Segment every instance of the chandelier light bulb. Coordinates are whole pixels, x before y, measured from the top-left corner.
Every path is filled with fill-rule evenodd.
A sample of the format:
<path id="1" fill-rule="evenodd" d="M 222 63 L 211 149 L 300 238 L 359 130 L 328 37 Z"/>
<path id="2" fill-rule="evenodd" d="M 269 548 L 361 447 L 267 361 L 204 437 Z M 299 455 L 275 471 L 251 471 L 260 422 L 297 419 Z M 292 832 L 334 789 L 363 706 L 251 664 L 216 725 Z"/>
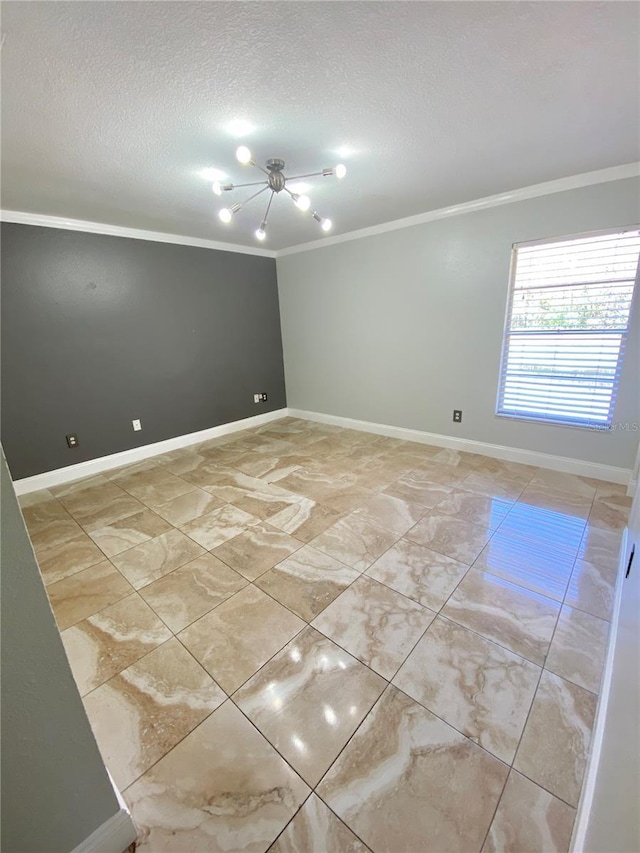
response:
<path id="1" fill-rule="evenodd" d="M 336 177 L 341 180 L 346 174 L 346 166 L 343 164 L 338 164 L 335 168 L 334 172 Z"/>
<path id="2" fill-rule="evenodd" d="M 212 190 L 215 195 L 220 196 L 222 195 L 222 186 L 220 182 L 214 182 L 212 186 Z"/>
<path id="3" fill-rule="evenodd" d="M 321 227 L 321 228 L 324 232 L 328 232 L 332 227 L 332 223 L 331 219 L 327 218 L 323 218 L 320 223 Z"/>
<path id="4" fill-rule="evenodd" d="M 296 198 L 295 203 L 297 208 L 304 212 L 309 210 L 311 203 L 309 197 L 305 195 L 301 195 Z"/>
<path id="5" fill-rule="evenodd" d="M 247 146 L 239 146 L 236 152 L 236 156 L 238 160 L 241 164 L 246 164 L 250 163 L 251 159 L 251 153 Z"/>
<path id="6" fill-rule="evenodd" d="M 260 227 L 256 230 L 255 235 L 258 240 L 263 241 L 266 237 L 266 224 L 267 223 L 263 222 Z"/>
<path id="7" fill-rule="evenodd" d="M 232 214 L 231 210 L 227 208 L 224 208 L 219 211 L 219 217 L 222 222 L 226 224 L 230 223 L 232 218 Z"/>

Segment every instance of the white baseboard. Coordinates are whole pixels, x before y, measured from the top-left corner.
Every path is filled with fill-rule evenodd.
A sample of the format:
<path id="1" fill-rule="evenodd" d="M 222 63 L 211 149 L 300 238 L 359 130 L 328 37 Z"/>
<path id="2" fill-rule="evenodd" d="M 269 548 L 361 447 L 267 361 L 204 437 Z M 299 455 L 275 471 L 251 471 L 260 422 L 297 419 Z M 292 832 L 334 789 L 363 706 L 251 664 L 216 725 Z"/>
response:
<path id="1" fill-rule="evenodd" d="M 137 832 L 130 814 L 126 808 L 121 808 L 118 812 L 97 828 L 94 832 L 73 849 L 72 853 L 122 853 L 137 839 Z"/>
<path id="2" fill-rule="evenodd" d="M 15 494 L 20 495 L 83 478 L 122 466 L 228 434 L 258 426 L 283 418 L 288 414 L 288 409 L 281 409 L 199 431 L 90 460 L 14 481 Z"/>
<path id="3" fill-rule="evenodd" d="M 410 441 L 479 454 L 505 460 L 593 478 L 627 485 L 630 481 L 632 470 L 534 451 L 427 432 L 326 414 L 289 408 L 287 412 L 290 416 L 351 429 L 363 431 Z"/>
<path id="4" fill-rule="evenodd" d="M 599 765 L 604 736 L 611 685 L 623 585 L 626 568 L 628 529 L 624 528 L 621 544 L 614 603 L 610 627 L 607 651 L 596 712 L 590 750 L 580 800 L 578 804 L 570 849 L 571 853 L 583 853 L 596 784 Z"/>

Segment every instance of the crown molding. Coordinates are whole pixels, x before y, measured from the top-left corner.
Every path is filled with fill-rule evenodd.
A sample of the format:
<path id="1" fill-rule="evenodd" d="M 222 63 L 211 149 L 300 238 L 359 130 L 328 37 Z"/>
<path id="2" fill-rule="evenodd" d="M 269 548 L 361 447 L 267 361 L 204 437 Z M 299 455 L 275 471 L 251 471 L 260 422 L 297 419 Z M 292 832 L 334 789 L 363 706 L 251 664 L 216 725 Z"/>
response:
<path id="1" fill-rule="evenodd" d="M 364 238 L 429 222 L 547 195 L 602 183 L 640 176 L 640 161 L 628 164 L 612 167 L 546 182 L 444 208 L 437 209 L 408 217 L 286 248 L 276 251 L 277 258 Z"/>
<path id="2" fill-rule="evenodd" d="M 1 210 L 0 215 L 0 221 L 9 223 L 29 225 L 135 239 L 196 247 L 272 258 L 276 258 L 276 251 L 254 247 L 166 233 L 55 216 L 17 211 Z"/>
<path id="3" fill-rule="evenodd" d="M 423 213 L 277 250 L 272 250 L 246 245 L 228 243 L 185 236 L 55 216 L 18 211 L 0 210 L 0 221 L 22 224 L 168 243 L 274 258 L 282 257 L 368 237 L 433 221 L 578 188 L 640 176 L 640 161 L 546 182 Z"/>

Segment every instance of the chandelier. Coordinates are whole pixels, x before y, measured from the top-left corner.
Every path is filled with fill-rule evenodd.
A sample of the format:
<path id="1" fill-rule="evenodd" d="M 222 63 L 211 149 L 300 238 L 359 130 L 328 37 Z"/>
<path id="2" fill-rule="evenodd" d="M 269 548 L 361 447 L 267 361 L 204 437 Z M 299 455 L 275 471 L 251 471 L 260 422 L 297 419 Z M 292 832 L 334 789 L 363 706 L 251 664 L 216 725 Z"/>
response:
<path id="1" fill-rule="evenodd" d="M 305 178 L 334 176 L 341 180 L 346 174 L 346 167 L 342 164 L 316 172 L 286 177 L 283 172 L 286 163 L 281 159 L 270 159 L 266 161 L 266 169 L 261 167 L 253 160 L 250 150 L 245 146 L 240 146 L 235 153 L 240 164 L 255 166 L 267 177 L 263 180 L 239 184 L 214 182 L 212 190 L 219 197 L 225 192 L 248 187 L 262 187 L 243 202 L 234 204 L 219 211 L 220 220 L 226 224 L 230 223 L 234 215 L 240 211 L 242 207 L 269 190 L 271 191 L 265 212 L 259 227 L 255 232 L 256 239 L 263 241 L 267 234 L 267 221 L 274 196 L 284 191 L 292 200 L 299 210 L 310 213 L 325 233 L 332 228 L 332 220 L 321 216 L 317 211 L 311 209 L 311 202 L 308 196 L 294 192 L 287 187 L 287 182 Z"/>

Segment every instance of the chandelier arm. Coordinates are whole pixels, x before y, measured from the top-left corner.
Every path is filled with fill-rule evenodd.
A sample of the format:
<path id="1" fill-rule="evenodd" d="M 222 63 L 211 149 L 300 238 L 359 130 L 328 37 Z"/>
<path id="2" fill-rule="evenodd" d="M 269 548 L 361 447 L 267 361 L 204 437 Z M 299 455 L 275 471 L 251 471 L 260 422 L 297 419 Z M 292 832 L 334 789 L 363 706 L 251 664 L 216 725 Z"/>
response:
<path id="1" fill-rule="evenodd" d="M 319 176 L 322 176 L 324 172 L 320 171 L 319 172 L 303 174 L 292 176 L 286 178 L 287 181 L 292 181 L 304 178 Z"/>
<path id="2" fill-rule="evenodd" d="M 248 187 L 262 185 L 267 185 L 267 181 L 256 181 L 254 182 L 250 182 L 239 184 L 234 184 L 223 186 L 223 190 L 227 190 L 227 188 L 231 190 Z"/>
<path id="3" fill-rule="evenodd" d="M 264 192 L 269 188 L 267 183 L 263 188 L 252 195 L 240 204 L 243 206 L 245 205 Z"/>
<path id="4" fill-rule="evenodd" d="M 275 191 L 272 190 L 263 220 L 262 227 L 266 226 L 268 217 L 275 192 Z"/>

